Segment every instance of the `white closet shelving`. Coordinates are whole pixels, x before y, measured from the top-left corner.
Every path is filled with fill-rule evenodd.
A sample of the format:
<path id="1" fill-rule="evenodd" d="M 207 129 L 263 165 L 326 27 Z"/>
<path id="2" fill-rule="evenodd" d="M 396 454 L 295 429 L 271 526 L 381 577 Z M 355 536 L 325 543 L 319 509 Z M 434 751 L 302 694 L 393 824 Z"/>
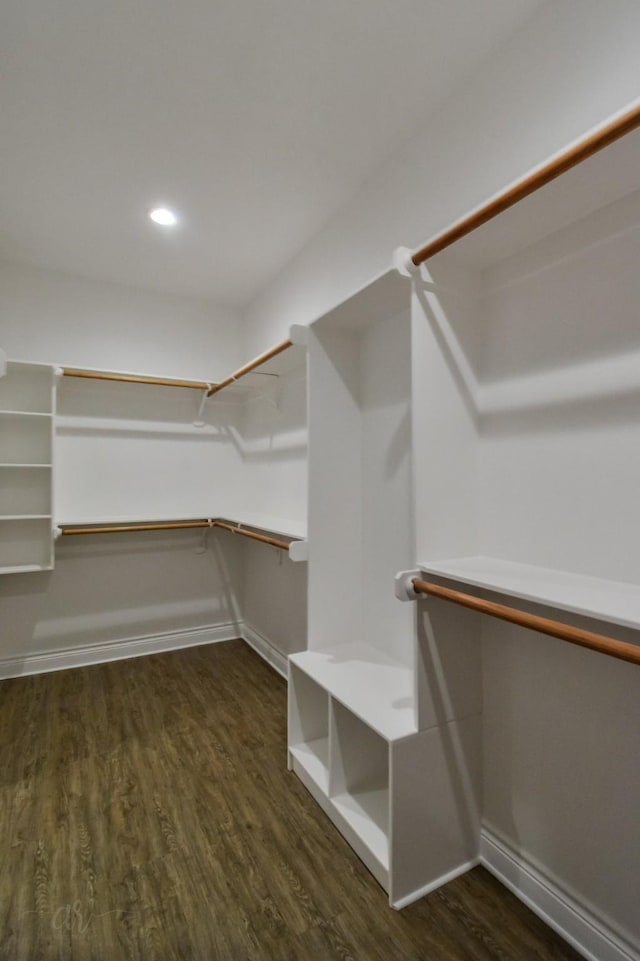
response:
<path id="1" fill-rule="evenodd" d="M 640 333 L 635 306 L 640 299 L 640 192 L 636 192 L 640 134 L 634 132 L 429 261 L 409 282 L 390 270 L 312 325 L 310 338 L 309 649 L 290 657 L 290 765 L 399 907 L 470 867 L 478 859 L 483 805 L 481 638 L 494 630 L 476 614 L 433 598 L 414 608 L 390 600 L 395 572 L 413 569 L 434 579 L 466 584 L 608 624 L 609 630 L 640 627 L 640 563 L 636 537 L 640 480 Z"/>
<path id="2" fill-rule="evenodd" d="M 640 475 L 640 429 L 636 411 L 640 390 L 640 333 L 635 305 L 640 297 L 637 263 L 640 255 L 640 192 L 637 188 L 640 136 L 636 130 L 428 261 L 416 283 L 414 389 L 417 510 L 416 515 L 418 568 L 424 573 L 627 628 L 640 628 L 640 565 L 635 533 Z"/>
<path id="3" fill-rule="evenodd" d="M 289 711 L 289 764 L 399 908 L 427 891 L 438 880 L 467 866 L 476 853 L 466 825 L 476 823 L 478 772 L 477 676 L 461 684 L 448 715 L 438 721 L 426 703 L 424 656 L 416 636 L 413 608 L 395 602 L 392 587 L 394 575 L 414 558 L 411 476 L 411 369 L 410 284 L 390 270 L 311 326 L 309 341 L 309 605 L 308 650 L 290 656 Z M 465 771 L 465 787 L 461 790 L 446 767 L 450 743 L 457 745 L 454 767 Z M 466 829 L 454 829 L 462 816 Z"/>
<path id="4" fill-rule="evenodd" d="M 0 380 L 0 573 L 15 573 L 47 570 L 53 568 L 52 501 L 53 423 L 55 411 L 55 384 L 53 367 L 9 361 L 5 375 Z"/>
<path id="5" fill-rule="evenodd" d="M 306 560 L 306 491 L 298 476 L 291 478 L 291 461 L 284 443 L 290 418 L 292 385 L 301 383 L 303 427 L 306 404 L 306 328 L 291 327 L 290 340 L 264 354 L 281 351 L 263 361 L 260 356 L 219 383 L 212 377 L 211 384 L 222 389 L 208 397 L 207 383 L 94 370 L 70 371 L 60 388 L 57 446 L 60 454 L 56 518 L 59 526 L 93 526 L 210 518 L 221 520 L 269 535 L 294 539 L 290 552 L 291 559 Z M 248 431 L 255 449 L 246 445 Z M 134 437 L 144 443 L 130 443 Z M 291 515 L 285 510 L 293 503 Z"/>

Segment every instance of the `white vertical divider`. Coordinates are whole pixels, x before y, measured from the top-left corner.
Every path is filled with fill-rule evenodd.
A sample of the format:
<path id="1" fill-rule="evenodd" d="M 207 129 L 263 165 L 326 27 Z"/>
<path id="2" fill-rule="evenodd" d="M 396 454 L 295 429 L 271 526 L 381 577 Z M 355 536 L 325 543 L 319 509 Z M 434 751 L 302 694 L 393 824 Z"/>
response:
<path id="1" fill-rule="evenodd" d="M 312 328 L 309 337 L 309 608 L 308 617 L 310 650 L 361 639 L 362 623 L 360 586 L 362 581 L 362 509 L 361 505 L 362 471 L 360 390 L 358 340 L 353 333 Z"/>

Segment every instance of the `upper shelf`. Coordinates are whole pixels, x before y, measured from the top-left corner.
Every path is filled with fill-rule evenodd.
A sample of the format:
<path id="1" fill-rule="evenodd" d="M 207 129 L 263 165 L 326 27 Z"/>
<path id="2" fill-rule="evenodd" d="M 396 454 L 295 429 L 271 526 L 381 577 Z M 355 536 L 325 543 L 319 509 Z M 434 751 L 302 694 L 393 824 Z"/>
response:
<path id="1" fill-rule="evenodd" d="M 635 629 L 640 628 L 640 587 L 633 584 L 608 580 L 482 556 L 471 556 L 445 560 L 437 560 L 418 564 L 419 569 L 423 572 L 558 609 Z"/>
<path id="2" fill-rule="evenodd" d="M 482 270 L 490 267 L 608 206 L 638 191 L 638 171 L 640 164 L 640 130 L 634 130 L 590 157 L 468 234 L 426 263 L 426 267 L 440 259 L 464 267 Z"/>

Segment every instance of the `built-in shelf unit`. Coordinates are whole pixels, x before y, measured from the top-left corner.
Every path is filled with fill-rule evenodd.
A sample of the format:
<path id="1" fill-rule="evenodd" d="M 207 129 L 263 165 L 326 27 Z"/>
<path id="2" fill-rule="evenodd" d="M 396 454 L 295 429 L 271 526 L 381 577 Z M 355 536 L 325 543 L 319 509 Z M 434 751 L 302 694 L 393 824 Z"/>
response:
<path id="1" fill-rule="evenodd" d="M 52 534 L 53 512 L 52 474 L 55 398 L 55 370 L 49 366 L 8 361 L 5 375 L 0 378 L 0 573 L 15 573 L 47 570 L 53 567 L 53 541 Z"/>
<path id="2" fill-rule="evenodd" d="M 424 641 L 417 635 L 413 608 L 396 603 L 392 588 L 395 572 L 414 560 L 411 433 L 411 286 L 395 271 L 388 271 L 311 326 L 308 347 L 309 379 L 309 617 L 307 650 L 290 656 L 289 709 L 290 713 L 289 764 L 389 895 L 390 902 L 398 908 L 420 896 L 444 878 L 467 868 L 476 855 L 479 778 L 479 676 L 467 670 L 447 711 L 440 714 L 428 703 Z M 446 764 L 451 743 L 456 745 L 451 765 Z M 478 663 L 473 651 L 467 651 L 471 663 Z"/>
<path id="3" fill-rule="evenodd" d="M 507 596 L 517 603 L 561 611 L 565 621 L 597 620 L 626 640 L 640 628 L 640 560 L 636 536 L 640 482 L 640 329 L 635 306 L 640 299 L 640 194 L 637 189 L 640 134 L 635 131 L 467 236 L 452 228 L 433 241 L 434 254 L 418 269 L 409 252 L 397 252 L 398 273 L 390 270 L 312 324 L 309 341 L 310 537 L 308 649 L 290 657 L 289 764 L 400 908 L 478 861 L 484 805 L 482 778 L 483 641 L 492 655 L 519 631 L 439 598 L 402 606 L 392 599 L 395 572 Z M 501 676 L 508 708 L 508 658 Z M 489 757 L 490 770 L 505 764 L 504 758 Z M 483 219 L 476 211 L 468 220 L 477 226 Z"/>

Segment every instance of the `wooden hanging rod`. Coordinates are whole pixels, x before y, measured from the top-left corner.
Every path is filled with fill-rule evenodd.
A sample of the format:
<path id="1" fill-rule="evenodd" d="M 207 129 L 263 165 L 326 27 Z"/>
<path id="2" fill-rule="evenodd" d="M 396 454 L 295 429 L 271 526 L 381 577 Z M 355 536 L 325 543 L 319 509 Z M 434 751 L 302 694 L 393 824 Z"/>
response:
<path id="1" fill-rule="evenodd" d="M 116 524 L 105 524 L 90 526 L 60 526 L 61 535 L 83 535 L 109 533 L 122 533 L 146 531 L 156 531 L 201 528 L 208 528 L 212 525 L 210 519 L 168 522 L 148 523 Z"/>
<path id="2" fill-rule="evenodd" d="M 200 390 L 207 390 L 211 388 L 211 383 L 186 380 L 167 379 L 150 376 L 122 374 L 71 368 L 63 368 L 63 376 L 121 382 L 195 389 Z"/>
<path id="3" fill-rule="evenodd" d="M 286 340 L 260 355 L 253 360 L 246 364 L 224 380 L 209 389 L 207 396 L 210 397 L 252 371 L 257 367 L 271 359 L 292 346 L 292 340 Z"/>
<path id="4" fill-rule="evenodd" d="M 284 550 L 289 550 L 289 542 L 285 541 L 222 521 L 204 518 L 196 520 L 149 523 L 107 524 L 88 526 L 60 525 L 60 531 L 62 535 L 84 535 L 141 532 L 218 527 L 226 530 L 232 533 L 241 535 Z"/>
<path id="5" fill-rule="evenodd" d="M 262 542 L 280 549 L 289 551 L 289 542 L 284 541 L 230 524 L 222 521 L 214 520 L 211 526 L 220 528 L 235 534 L 239 534 L 246 537 Z"/>
<path id="6" fill-rule="evenodd" d="M 536 191 L 622 137 L 640 127 L 640 105 L 636 105 L 628 111 L 557 156 L 499 195 L 412 254 L 411 260 L 416 267 Z"/>
<path id="7" fill-rule="evenodd" d="M 496 618 L 549 635 L 556 638 L 635 664 L 640 664 L 640 646 L 620 641 L 547 618 L 527 613 L 508 606 L 489 601 L 430 582 L 415 578 L 411 581 L 417 592 L 440 598 Z"/>

